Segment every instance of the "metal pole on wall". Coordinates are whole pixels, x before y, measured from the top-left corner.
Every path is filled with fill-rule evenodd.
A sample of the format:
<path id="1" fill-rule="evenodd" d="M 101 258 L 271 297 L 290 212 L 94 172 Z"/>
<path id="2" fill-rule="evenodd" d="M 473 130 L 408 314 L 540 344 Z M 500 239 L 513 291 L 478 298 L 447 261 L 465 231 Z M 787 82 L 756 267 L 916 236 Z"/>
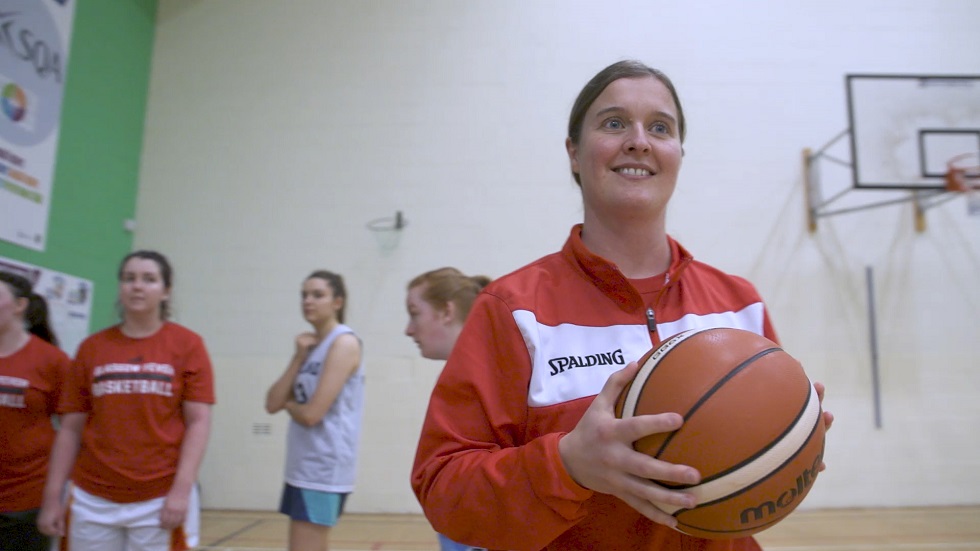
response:
<path id="1" fill-rule="evenodd" d="M 880 393 L 880 385 L 878 355 L 875 302 L 873 271 L 872 266 L 866 266 L 866 277 L 868 300 L 869 333 L 871 353 L 872 381 L 873 399 L 875 422 L 875 426 L 880 429 L 882 427 Z"/>

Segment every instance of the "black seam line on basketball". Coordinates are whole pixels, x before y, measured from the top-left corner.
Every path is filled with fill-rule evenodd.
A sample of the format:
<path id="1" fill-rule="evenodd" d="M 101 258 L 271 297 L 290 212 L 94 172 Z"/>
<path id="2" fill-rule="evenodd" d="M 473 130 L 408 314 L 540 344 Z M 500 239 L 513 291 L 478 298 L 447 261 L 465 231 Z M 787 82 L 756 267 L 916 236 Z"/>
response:
<path id="1" fill-rule="evenodd" d="M 792 421 L 783 432 L 768 445 L 760 450 L 752 456 L 737 464 L 732 466 L 725 470 L 710 477 L 704 479 L 698 484 L 703 484 L 725 476 L 756 460 L 785 439 L 805 414 L 809 405 L 813 390 L 812 386 L 807 382 L 807 394 L 802 407 Z M 819 415 L 815 423 L 807 437 L 809 439 L 819 423 Z"/>
<path id="2" fill-rule="evenodd" d="M 705 528 L 699 526 L 678 521 L 678 529 L 681 529 L 685 527 L 703 532 L 715 534 L 732 534 L 747 531 L 745 530 L 761 531 L 779 522 L 783 517 L 758 525 L 754 525 L 750 527 L 731 530 L 716 530 Z"/>
<path id="3" fill-rule="evenodd" d="M 784 517 L 779 517 L 769 522 L 735 530 L 715 530 L 684 522 L 678 519 L 678 527 L 682 526 L 706 532 L 721 534 L 727 534 L 741 532 L 745 530 L 751 530 L 760 531 L 769 527 L 781 521 Z M 694 509 L 682 509 L 673 514 L 675 517 L 682 513 Z M 710 502 L 696 506 L 695 509 L 710 504 Z M 725 497 L 727 498 L 736 495 L 746 490 L 741 491 Z M 822 456 L 825 447 L 821 447 L 821 454 Z"/>
<path id="4" fill-rule="evenodd" d="M 687 510 L 691 510 L 711 505 L 741 494 L 753 488 L 768 479 L 768 475 L 739 490 L 721 497 L 715 500 L 703 503 L 698 505 L 692 509 L 685 509 L 675 512 L 675 515 Z M 787 464 L 794 460 L 802 451 L 806 447 L 805 444 L 809 442 L 820 423 L 821 415 L 818 414 L 817 418 L 807 436 L 804 440 L 804 445 L 800 446 L 794 453 L 776 468 L 771 470 L 770 473 L 779 471 Z M 821 445 L 820 454 L 822 456 L 824 451 L 825 445 Z M 812 386 L 810 392 L 812 394 Z M 817 479 L 815 474 L 814 479 Z"/>
<path id="5" fill-rule="evenodd" d="M 763 478 L 737 491 L 712 501 L 702 503 L 691 509 L 685 509 L 679 510 L 674 513 L 675 516 L 683 512 L 697 509 L 715 504 L 739 495 L 748 491 L 766 481 L 768 477 Z M 797 457 L 802 451 L 805 446 L 803 446 L 794 453 L 793 455 L 771 472 L 776 472 L 780 470 L 787 464 Z M 823 455 L 825 445 L 821 447 L 819 455 Z M 812 436 L 813 430 L 805 441 L 808 442 Z M 814 482 L 818 476 L 815 474 Z M 814 428 L 820 423 L 816 423 L 814 427 Z"/>
<path id="6" fill-rule="evenodd" d="M 807 384 L 807 395 L 803 406 L 794 419 L 782 433 L 767 446 L 758 451 L 757 453 L 743 461 L 725 470 L 710 477 L 703 479 L 698 485 L 710 482 L 714 480 L 728 475 L 755 461 L 775 446 L 782 442 L 793 429 L 806 412 L 811 399 L 813 390 L 812 385 Z M 808 442 L 819 423 L 820 419 L 819 414 L 804 442 Z M 726 499 L 731 496 L 742 492 L 746 489 L 744 489 L 719 499 L 699 505 L 698 507 Z M 672 489 L 686 489 L 696 485 L 675 485 L 669 487 Z M 787 462 L 797 455 L 799 451 L 798 449 L 794 454 Z"/>
<path id="7" fill-rule="evenodd" d="M 729 380 L 746 367 L 758 359 L 773 352 L 782 351 L 781 348 L 775 347 L 761 351 L 747 359 L 730 371 L 707 392 L 703 394 L 699 400 L 682 416 L 685 421 L 698 409 Z M 675 430 L 666 438 L 657 452 L 654 457 L 659 459 L 660 456 L 677 433 Z"/>
<path id="8" fill-rule="evenodd" d="M 661 342 L 646 361 L 643 362 L 633 381 L 630 382 L 625 390 L 625 394 L 623 414 L 627 413 L 626 406 L 630 401 L 628 397 L 632 391 L 633 385 L 637 378 L 647 367 L 647 366 L 656 355 L 657 357 L 649 371 L 646 375 L 646 380 L 653 376 L 657 369 L 670 352 L 676 348 L 680 343 L 701 333 L 714 330 L 717 328 L 702 328 L 700 329 L 683 331 Z M 630 418 L 636 416 L 636 403 L 643 394 L 645 388 L 639 388 L 630 408 L 629 415 Z"/>

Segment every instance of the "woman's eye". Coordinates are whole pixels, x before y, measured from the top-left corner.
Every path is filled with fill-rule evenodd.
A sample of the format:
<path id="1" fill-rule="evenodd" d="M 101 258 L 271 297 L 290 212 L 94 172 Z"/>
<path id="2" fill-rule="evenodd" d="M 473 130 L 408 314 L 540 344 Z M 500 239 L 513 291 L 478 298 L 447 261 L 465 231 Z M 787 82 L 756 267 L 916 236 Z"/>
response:
<path id="1" fill-rule="evenodd" d="M 667 124 L 661 123 L 655 123 L 651 126 L 651 130 L 655 133 L 670 133 L 670 128 Z"/>
<path id="2" fill-rule="evenodd" d="M 605 128 L 616 130 L 624 128 L 624 125 L 622 121 L 618 119 L 610 119 L 605 122 L 604 126 L 607 127 Z"/>

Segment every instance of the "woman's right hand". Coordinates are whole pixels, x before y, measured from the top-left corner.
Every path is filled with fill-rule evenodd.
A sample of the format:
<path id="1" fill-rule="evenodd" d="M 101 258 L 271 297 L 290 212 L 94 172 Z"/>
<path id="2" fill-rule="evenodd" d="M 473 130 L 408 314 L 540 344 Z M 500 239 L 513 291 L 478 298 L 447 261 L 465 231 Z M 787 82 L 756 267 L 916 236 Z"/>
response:
<path id="1" fill-rule="evenodd" d="M 295 355 L 298 357 L 306 357 L 312 348 L 316 346 L 317 342 L 316 335 L 311 332 L 307 332 L 297 335 L 295 341 L 295 348 L 296 346 Z"/>
<path id="2" fill-rule="evenodd" d="M 46 499 L 37 517 L 37 528 L 44 534 L 51 537 L 65 537 L 65 515 L 64 506 L 60 499 L 55 499 Z"/>
<path id="3" fill-rule="evenodd" d="M 559 452 L 567 472 L 579 485 L 597 492 L 614 495 L 654 522 L 673 527 L 677 524 L 676 519 L 659 508 L 654 503 L 690 508 L 696 505 L 694 496 L 686 492 L 668 489 L 653 480 L 685 484 L 697 484 L 701 475 L 692 467 L 668 463 L 634 450 L 633 442 L 650 434 L 677 430 L 683 423 L 681 416 L 675 413 L 639 416 L 624 420 L 616 417 L 614 409 L 617 398 L 639 369 L 635 361 L 625 368 L 611 375 L 602 389 L 573 430 L 559 440 Z"/>
<path id="4" fill-rule="evenodd" d="M 317 339 L 314 333 L 306 332 L 295 336 L 295 352 L 285 370 L 267 392 L 266 397 L 265 409 L 270 414 L 274 414 L 286 407 L 286 403 L 293 398 L 293 388 L 297 375 L 311 350 L 317 343 Z"/>

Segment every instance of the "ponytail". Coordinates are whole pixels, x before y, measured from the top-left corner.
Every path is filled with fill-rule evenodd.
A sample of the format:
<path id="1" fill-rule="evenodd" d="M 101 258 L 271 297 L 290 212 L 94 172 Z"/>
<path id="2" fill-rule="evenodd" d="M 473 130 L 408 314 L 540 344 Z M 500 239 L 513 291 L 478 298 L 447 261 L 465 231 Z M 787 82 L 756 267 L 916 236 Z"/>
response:
<path id="1" fill-rule="evenodd" d="M 58 342 L 57 338 L 50 326 L 47 303 L 43 297 L 33 292 L 32 285 L 28 279 L 19 275 L 7 272 L 0 272 L 0 282 L 6 284 L 16 298 L 25 298 L 29 301 L 24 316 L 27 331 L 57 347 Z"/>
<path id="2" fill-rule="evenodd" d="M 53 345 L 58 347 L 58 340 L 51 327 L 49 321 L 49 313 L 46 300 L 41 296 L 35 293 L 31 293 L 27 309 L 25 313 L 25 320 L 27 323 L 27 330 L 33 334 Z"/>

